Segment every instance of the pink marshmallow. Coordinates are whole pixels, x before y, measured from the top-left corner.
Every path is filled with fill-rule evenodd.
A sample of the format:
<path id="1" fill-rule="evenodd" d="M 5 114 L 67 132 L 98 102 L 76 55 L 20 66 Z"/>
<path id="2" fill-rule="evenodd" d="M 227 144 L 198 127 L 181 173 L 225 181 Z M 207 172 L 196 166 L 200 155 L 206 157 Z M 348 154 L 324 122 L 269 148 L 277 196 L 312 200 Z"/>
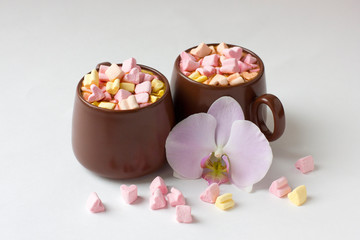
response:
<path id="1" fill-rule="evenodd" d="M 252 68 L 251 65 L 248 64 L 241 61 L 238 61 L 239 71 L 240 73 L 250 70 Z"/>
<path id="2" fill-rule="evenodd" d="M 136 94 L 141 93 L 146 93 L 151 94 L 151 82 L 149 81 L 145 81 L 141 83 L 136 85 L 135 90 L 135 92 Z"/>
<path id="3" fill-rule="evenodd" d="M 174 207 L 178 205 L 185 205 L 185 199 L 182 193 L 177 189 L 173 187 L 171 189 L 171 193 L 169 193 L 167 194 L 167 198 L 171 206 Z"/>
<path id="4" fill-rule="evenodd" d="M 202 62 L 201 65 L 204 66 L 211 66 L 215 67 L 219 65 L 219 55 L 215 54 L 211 54 L 213 55 L 206 56 L 204 57 Z"/>
<path id="5" fill-rule="evenodd" d="M 99 73 L 99 81 L 104 82 L 108 82 L 109 80 L 107 76 L 105 76 L 107 75 L 103 73 Z"/>
<path id="6" fill-rule="evenodd" d="M 132 96 L 131 92 L 128 91 L 123 89 L 119 89 L 119 90 L 114 97 L 114 99 L 116 99 L 119 103 L 122 100 L 127 99 L 131 94 Z"/>
<path id="7" fill-rule="evenodd" d="M 154 78 L 154 76 L 146 73 L 144 75 L 143 82 L 148 81 L 152 81 Z"/>
<path id="8" fill-rule="evenodd" d="M 95 213 L 104 212 L 105 210 L 105 208 L 102 202 L 98 196 L 95 192 L 92 192 L 87 200 L 86 206 L 87 208 L 90 212 Z"/>
<path id="9" fill-rule="evenodd" d="M 129 186 L 125 185 L 121 185 L 121 188 L 120 186 L 122 196 L 126 203 L 130 204 L 134 202 L 137 198 L 138 197 L 137 192 L 137 186 L 135 185 L 131 185 Z"/>
<path id="10" fill-rule="evenodd" d="M 139 77 L 140 83 L 144 81 L 145 73 L 141 72 L 141 68 L 140 67 Z"/>
<path id="11" fill-rule="evenodd" d="M 141 93 L 139 93 L 135 95 L 136 100 L 138 104 L 145 103 L 147 103 L 149 99 L 149 94 L 145 92 Z"/>
<path id="12" fill-rule="evenodd" d="M 251 64 L 256 63 L 257 59 L 250 54 L 247 54 L 244 60 L 242 61 L 248 64 Z"/>
<path id="13" fill-rule="evenodd" d="M 150 198 L 150 208 L 153 210 L 162 209 L 160 208 L 165 208 L 167 204 L 166 200 L 162 192 L 158 187 L 153 193 Z"/>
<path id="14" fill-rule="evenodd" d="M 286 195 L 291 192 L 291 188 L 289 187 L 287 179 L 284 177 L 282 177 L 272 182 L 271 187 L 270 185 L 269 191 L 276 196 L 280 198 Z"/>
<path id="15" fill-rule="evenodd" d="M 109 79 L 107 75 L 105 74 L 106 70 L 110 67 L 105 65 L 100 65 L 99 70 L 99 80 L 105 82 L 109 81 Z"/>
<path id="16" fill-rule="evenodd" d="M 154 193 L 155 190 L 159 188 L 163 194 L 167 194 L 168 192 L 167 186 L 166 185 L 163 179 L 159 176 L 158 176 L 151 182 L 150 187 L 150 192 L 153 193 Z"/>
<path id="17" fill-rule="evenodd" d="M 308 156 L 307 156 L 298 160 L 295 164 L 295 167 L 300 170 L 303 174 L 310 172 L 314 170 L 314 161 L 312 156 L 310 155 Z"/>
<path id="18" fill-rule="evenodd" d="M 105 97 L 104 100 L 106 101 L 110 101 L 112 99 L 111 94 L 106 91 L 104 93 Z"/>
<path id="19" fill-rule="evenodd" d="M 212 183 L 211 185 L 206 188 L 204 192 L 200 195 L 200 199 L 205 202 L 211 203 L 215 203 L 217 197 L 219 196 L 220 192 L 219 185 L 216 183 Z"/>
<path id="20" fill-rule="evenodd" d="M 221 72 L 224 73 L 235 73 L 240 71 L 240 69 L 237 60 L 234 58 L 228 58 L 230 59 L 225 59 L 222 63 L 222 67 L 220 69 Z M 226 50 L 225 48 L 224 51 Z"/>
<path id="21" fill-rule="evenodd" d="M 93 102 L 102 100 L 105 96 L 104 92 L 98 87 L 94 84 L 93 83 L 90 87 L 92 91 L 92 94 L 89 96 L 88 100 L 91 104 Z"/>
<path id="22" fill-rule="evenodd" d="M 197 68 L 196 71 L 197 71 L 202 75 L 204 75 L 208 77 L 216 73 L 216 71 L 214 67 L 210 66 L 205 66 L 202 68 Z"/>
<path id="23" fill-rule="evenodd" d="M 196 61 L 195 57 L 194 57 L 190 54 L 186 52 L 182 52 L 180 55 L 181 61 L 188 59 L 189 60 Z"/>
<path id="24" fill-rule="evenodd" d="M 203 69 L 203 75 L 207 76 L 208 77 L 216 73 L 216 69 L 212 66 L 204 66 Z"/>
<path id="25" fill-rule="evenodd" d="M 182 61 L 180 66 L 181 68 L 181 70 L 186 71 L 193 71 L 197 69 L 200 65 L 198 62 L 188 59 L 184 59 L 186 60 Z"/>
<path id="26" fill-rule="evenodd" d="M 110 67 L 105 65 L 100 65 L 99 68 L 99 74 L 102 73 L 104 73 L 105 75 L 106 70 Z"/>
<path id="27" fill-rule="evenodd" d="M 124 82 L 134 83 L 135 84 L 139 84 L 141 79 L 140 78 L 140 72 L 138 68 L 135 68 L 131 69 L 129 73 L 125 75 L 123 81 L 124 79 Z"/>
<path id="28" fill-rule="evenodd" d="M 181 70 L 182 73 L 186 76 L 192 75 L 191 74 L 191 72 Z"/>
<path id="29" fill-rule="evenodd" d="M 176 207 L 176 220 L 181 223 L 191 223 L 192 221 L 191 211 L 191 207 L 187 205 L 179 205 L 177 206 Z"/>
<path id="30" fill-rule="evenodd" d="M 122 70 L 126 73 L 130 72 L 131 68 L 132 70 L 136 65 L 136 60 L 134 58 L 130 58 L 126 60 L 125 60 L 122 65 Z"/>
<path id="31" fill-rule="evenodd" d="M 242 52 L 243 52 L 242 48 L 238 47 L 231 47 L 233 48 L 224 49 L 222 52 L 223 55 L 228 58 L 234 58 L 238 60 L 242 57 Z"/>

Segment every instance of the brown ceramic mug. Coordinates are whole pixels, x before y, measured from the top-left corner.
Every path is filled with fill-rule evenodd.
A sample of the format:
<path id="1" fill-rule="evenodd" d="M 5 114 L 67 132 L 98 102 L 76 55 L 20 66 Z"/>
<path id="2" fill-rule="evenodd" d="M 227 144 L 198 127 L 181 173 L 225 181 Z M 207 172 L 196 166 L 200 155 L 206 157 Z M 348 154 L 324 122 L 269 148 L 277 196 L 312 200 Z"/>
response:
<path id="1" fill-rule="evenodd" d="M 145 175 L 158 169 L 166 162 L 165 155 L 165 141 L 170 131 L 174 124 L 174 113 L 172 100 L 168 81 L 165 76 L 156 70 L 146 66 L 137 64 L 143 69 L 153 72 L 159 79 L 165 83 L 165 93 L 159 100 L 152 104 L 142 108 L 131 110 L 122 110 L 118 111 L 101 108 L 95 106 L 86 101 L 82 96 L 81 89 L 83 77 L 77 86 L 73 113 L 72 132 L 72 142 L 73 150 L 77 159 L 84 167 L 101 176 L 110 178 L 121 179 L 133 178 Z M 108 63 L 101 63 L 105 65 L 111 65 Z"/>
<path id="2" fill-rule="evenodd" d="M 234 86 L 213 86 L 197 82 L 184 75 L 180 70 L 180 54 L 175 61 L 171 82 L 171 88 L 174 102 L 176 122 L 178 122 L 192 114 L 200 112 L 207 112 L 208 109 L 215 100 L 223 96 L 230 96 L 239 102 L 243 110 L 246 119 L 255 123 L 262 131 L 269 141 L 273 141 L 277 139 L 283 134 L 285 127 L 285 116 L 282 104 L 276 96 L 266 93 L 266 84 L 263 60 L 254 53 L 246 48 L 242 48 L 245 53 L 249 53 L 257 58 L 260 69 L 259 73 L 255 78 L 248 82 Z M 266 114 L 264 114 L 264 104 L 268 106 L 272 112 L 274 123 L 274 129 L 272 133 L 266 125 Z M 207 44 L 210 46 L 215 46 L 219 43 Z M 188 52 L 197 46 L 185 50 Z M 234 47 L 237 45 L 232 45 L 228 44 L 229 47 Z"/>

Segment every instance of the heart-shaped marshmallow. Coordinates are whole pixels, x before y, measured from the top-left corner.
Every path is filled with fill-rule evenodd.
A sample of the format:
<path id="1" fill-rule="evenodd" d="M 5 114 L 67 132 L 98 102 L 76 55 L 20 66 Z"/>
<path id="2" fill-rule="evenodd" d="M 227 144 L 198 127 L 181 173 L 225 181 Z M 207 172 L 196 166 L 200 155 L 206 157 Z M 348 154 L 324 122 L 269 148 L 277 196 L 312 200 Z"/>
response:
<path id="1" fill-rule="evenodd" d="M 140 78 L 140 72 L 138 68 L 135 68 L 131 69 L 129 73 L 124 76 L 124 81 L 127 82 L 137 84 L 139 84 L 141 79 Z"/>
<path id="2" fill-rule="evenodd" d="M 108 83 L 107 81 L 106 87 L 106 91 L 111 94 L 113 95 L 117 93 L 120 87 L 120 81 L 119 79 L 115 79 L 113 82 L 109 81 Z"/>
<path id="3" fill-rule="evenodd" d="M 105 97 L 105 95 L 101 89 L 94 84 L 93 84 L 90 86 L 92 93 L 89 97 L 88 100 L 90 103 L 101 100 Z"/>
<path id="4" fill-rule="evenodd" d="M 222 53 L 225 57 L 230 58 L 234 58 L 238 60 L 242 57 L 242 52 L 243 52 L 242 48 L 238 47 L 231 47 L 233 48 L 225 49 L 223 50 Z"/>
<path id="5" fill-rule="evenodd" d="M 126 203 L 130 204 L 134 202 L 137 198 L 138 197 L 137 190 L 137 186 L 135 185 L 131 185 L 129 186 L 125 185 L 121 185 L 121 188 L 120 186 L 122 196 Z"/>

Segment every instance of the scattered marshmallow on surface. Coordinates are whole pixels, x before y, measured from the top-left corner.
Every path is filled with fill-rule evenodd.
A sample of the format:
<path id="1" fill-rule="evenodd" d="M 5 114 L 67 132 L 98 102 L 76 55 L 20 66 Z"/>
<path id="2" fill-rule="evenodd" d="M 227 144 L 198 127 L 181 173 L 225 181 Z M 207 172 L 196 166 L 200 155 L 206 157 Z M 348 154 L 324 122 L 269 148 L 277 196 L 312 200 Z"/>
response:
<path id="1" fill-rule="evenodd" d="M 288 195 L 289 200 L 295 205 L 298 206 L 300 206 L 306 202 L 307 198 L 307 191 L 305 186 L 303 185 L 300 186 L 296 188 L 291 192 Z"/>
<path id="2" fill-rule="evenodd" d="M 97 194 L 98 193 L 92 192 L 88 198 L 87 201 L 86 206 L 89 211 L 93 213 L 105 212 L 105 208 L 102 202 L 98 196 Z"/>
<path id="3" fill-rule="evenodd" d="M 182 193 L 177 189 L 173 187 L 172 186 L 170 193 L 167 194 L 167 198 L 169 202 L 169 204 L 173 207 L 177 206 L 178 205 L 185 205 L 185 199 Z"/>
<path id="4" fill-rule="evenodd" d="M 200 199 L 205 202 L 211 203 L 215 203 L 217 198 L 218 197 L 220 192 L 219 185 L 216 183 L 212 183 L 211 185 L 206 188 L 204 192 L 200 195 Z"/>
<path id="5" fill-rule="evenodd" d="M 150 200 L 150 207 L 152 210 L 156 210 L 164 208 L 167 206 L 167 202 L 165 198 L 165 197 L 160 189 L 161 188 L 156 188 L 152 194 L 151 193 Z"/>
<path id="6" fill-rule="evenodd" d="M 132 185 L 128 186 L 123 184 L 120 188 L 121 189 L 121 193 L 124 200 L 127 204 L 132 204 L 137 199 L 138 195 L 137 191 L 137 187 L 136 185 Z"/>
<path id="7" fill-rule="evenodd" d="M 314 161 L 312 156 L 310 155 L 308 156 L 307 156 L 296 161 L 298 162 L 295 163 L 295 167 L 300 170 L 303 174 L 310 172 L 314 170 Z"/>
<path id="8" fill-rule="evenodd" d="M 176 220 L 181 223 L 190 223 L 192 222 L 191 207 L 187 205 L 177 205 L 175 210 L 176 212 Z"/>
<path id="9" fill-rule="evenodd" d="M 291 192 L 291 189 L 286 178 L 284 177 L 282 177 L 272 182 L 271 187 L 270 185 L 269 191 L 276 196 L 280 198 L 286 195 L 290 192 Z"/>

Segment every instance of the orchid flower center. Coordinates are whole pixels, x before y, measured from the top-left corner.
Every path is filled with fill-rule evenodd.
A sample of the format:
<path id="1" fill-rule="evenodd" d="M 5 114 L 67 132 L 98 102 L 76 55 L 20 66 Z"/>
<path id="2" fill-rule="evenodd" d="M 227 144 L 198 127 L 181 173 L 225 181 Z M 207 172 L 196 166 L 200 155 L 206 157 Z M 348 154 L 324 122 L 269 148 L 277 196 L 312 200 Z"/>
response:
<path id="1" fill-rule="evenodd" d="M 206 180 L 208 181 L 209 185 L 214 182 L 218 184 L 220 184 L 225 183 L 229 181 L 229 169 L 230 165 L 228 157 L 224 154 L 222 153 L 222 149 L 218 148 L 216 151 L 203 158 L 201 162 L 201 167 L 204 169 L 202 177 Z"/>

